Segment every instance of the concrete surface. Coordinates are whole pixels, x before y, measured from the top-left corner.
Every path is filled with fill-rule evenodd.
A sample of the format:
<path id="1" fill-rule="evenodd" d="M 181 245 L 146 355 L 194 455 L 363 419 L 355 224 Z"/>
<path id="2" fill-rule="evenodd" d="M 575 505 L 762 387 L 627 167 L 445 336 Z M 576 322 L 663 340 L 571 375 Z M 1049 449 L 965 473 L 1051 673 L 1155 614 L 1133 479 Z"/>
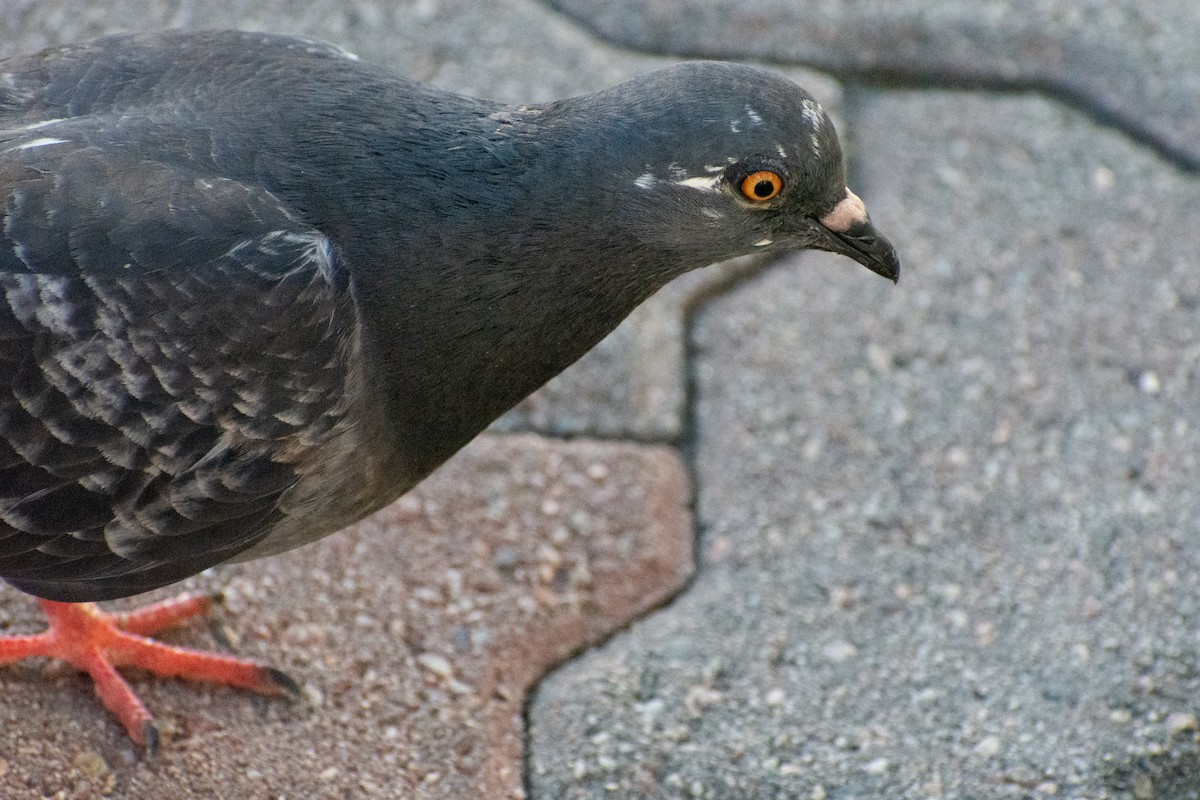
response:
<path id="1" fill-rule="evenodd" d="M 837 110 L 856 189 L 903 255 L 905 279 L 894 289 L 846 261 L 815 256 L 721 266 L 668 288 L 601 347 L 503 420 L 497 429 L 626 440 L 619 445 L 507 436 L 485 438 L 419 491 L 361 527 L 296 553 L 197 578 L 232 595 L 224 623 L 239 649 L 287 667 L 308 687 L 308 703 L 295 704 L 142 677 L 134 683 L 171 732 L 158 760 L 140 760 L 76 675 L 30 666 L 0 670 L 0 797 L 116 797 L 205 796 L 644 798 L 1032 798 L 1186 800 L 1200 797 L 1200 416 L 1200 126 L 1200 15 L 1182 0 L 1011 3 L 657 0 L 335 2 L 7 0 L 0 4 L 0 56 L 115 30 L 172 26 L 261 28 L 323 37 L 443 87 L 514 101 L 536 101 L 595 88 L 687 55 L 763 60 L 784 69 Z M 0 592 L 0 627 L 35 629 L 33 608 L 12 591 Z M 207 638 L 194 626 L 173 640 L 202 646 Z M 692 537 L 700 558 L 693 578 L 675 598 L 690 567 Z M 524 692 L 563 660 L 524 709 Z M 624 628 L 600 648 L 575 651 Z"/>
<path id="2" fill-rule="evenodd" d="M 1200 375 L 1200 231 L 1194 223 L 1200 183 L 1071 111 L 1034 96 L 890 92 L 857 98 L 858 174 L 878 218 L 889 220 L 917 275 L 897 287 L 867 285 L 834 259 L 802 256 L 746 283 L 702 310 L 693 322 L 698 512 L 704 547 L 698 580 L 676 603 L 543 682 L 531 713 L 533 797 L 974 798 L 1200 798 L 1198 615 L 1200 611 L 1200 433 L 1194 409 Z"/>
<path id="3" fill-rule="evenodd" d="M 602 37 L 644 51 L 710 58 L 761 59 L 774 63 L 803 64 L 862 80 L 983 87 L 1035 88 L 1049 93 L 1170 152 L 1196 169 L 1200 163 L 1200 52 L 1193 40 L 1200 17 L 1193 6 L 1178 0 L 990 0 L 984 3 L 955 0 L 671 0 L 548 0 Z"/>
<path id="4" fill-rule="evenodd" d="M 305 695 L 298 702 L 141 676 L 132 683 L 157 720 L 164 740 L 156 757 L 145 759 L 94 697 L 87 680 L 62 668 L 22 664 L 0 672 L 0 796 L 8 800 L 27 797 L 216 798 L 506 798 L 522 796 L 523 694 L 545 670 L 676 592 L 689 573 L 692 552 L 686 476 L 677 455 L 668 448 L 598 443 L 565 443 L 527 436 L 481 438 L 409 495 L 368 521 L 317 544 L 265 562 L 219 568 L 184 583 L 184 588 L 222 591 L 227 601 L 217 620 L 237 651 L 283 668 L 302 683 Z M 0 594 L 0 616 L 9 630 L 37 630 L 37 608 L 13 590 Z M 219 647 L 198 623 L 173 634 L 171 641 L 207 648 Z M 145 597 L 168 597 L 178 591 L 174 586 Z"/>

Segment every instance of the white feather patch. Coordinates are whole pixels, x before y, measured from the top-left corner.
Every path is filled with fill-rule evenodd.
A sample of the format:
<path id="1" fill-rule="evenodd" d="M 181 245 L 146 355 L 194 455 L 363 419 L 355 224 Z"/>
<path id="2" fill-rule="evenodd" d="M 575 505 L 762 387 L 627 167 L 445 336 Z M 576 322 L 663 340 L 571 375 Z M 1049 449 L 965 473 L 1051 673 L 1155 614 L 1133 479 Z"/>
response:
<path id="1" fill-rule="evenodd" d="M 711 192 L 715 191 L 720 180 L 720 176 L 711 176 L 707 177 L 692 177 L 674 182 L 678 185 L 683 186 L 701 191 Z"/>
<path id="2" fill-rule="evenodd" d="M 31 140 L 7 149 L 3 152 L 12 152 L 65 143 L 67 140 L 48 137 L 43 137 Z"/>
<path id="3" fill-rule="evenodd" d="M 30 124 L 17 128 L 0 131 L 0 135 L 7 134 L 13 134 L 21 132 L 26 132 L 36 130 L 65 121 L 65 118 L 54 118 Z"/>
<path id="4" fill-rule="evenodd" d="M 818 128 L 822 127 L 824 120 L 824 113 L 822 108 L 816 101 L 809 99 L 804 99 L 801 104 L 802 114 L 804 118 L 812 128 Z"/>

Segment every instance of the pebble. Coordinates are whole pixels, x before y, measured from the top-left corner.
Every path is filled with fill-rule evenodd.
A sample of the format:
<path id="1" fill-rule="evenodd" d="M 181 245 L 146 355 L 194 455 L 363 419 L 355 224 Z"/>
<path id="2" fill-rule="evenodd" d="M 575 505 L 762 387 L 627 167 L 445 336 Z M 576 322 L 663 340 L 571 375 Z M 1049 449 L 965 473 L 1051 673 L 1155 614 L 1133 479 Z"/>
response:
<path id="1" fill-rule="evenodd" d="M 1096 167 L 1093 171 L 1091 177 L 1091 182 L 1093 187 L 1097 192 L 1104 193 L 1108 193 L 1114 188 L 1116 180 L 1114 171 L 1105 166 L 1101 165 Z"/>
<path id="2" fill-rule="evenodd" d="M 517 567 L 520 562 L 520 556 L 518 552 L 515 548 L 505 546 L 498 549 L 493 557 L 493 564 L 498 571 L 505 572 L 511 572 Z"/>
<path id="3" fill-rule="evenodd" d="M 867 763 L 864 768 L 867 773 L 873 775 L 883 775 L 889 770 L 890 766 L 889 760 L 885 758 L 877 758 Z"/>
<path id="4" fill-rule="evenodd" d="M 454 672 L 453 667 L 447 658 L 438 654 L 430 652 L 419 654 L 416 659 L 421 666 L 440 677 L 448 679 L 452 677 Z"/>
<path id="5" fill-rule="evenodd" d="M 987 736 L 980 741 L 974 749 L 975 753 L 985 758 L 991 758 L 999 754 L 1001 747 L 1001 742 L 999 738 L 995 736 Z"/>
<path id="6" fill-rule="evenodd" d="M 833 662 L 838 663 L 847 661 L 856 657 L 858 653 L 857 648 L 849 642 L 844 640 L 837 640 L 825 646 L 823 653 L 827 659 Z"/>
<path id="7" fill-rule="evenodd" d="M 1198 727 L 1198 722 L 1197 717 L 1194 713 L 1186 712 L 1176 712 L 1169 715 L 1165 722 L 1165 726 L 1169 733 L 1174 735 L 1190 731 L 1195 731 Z"/>

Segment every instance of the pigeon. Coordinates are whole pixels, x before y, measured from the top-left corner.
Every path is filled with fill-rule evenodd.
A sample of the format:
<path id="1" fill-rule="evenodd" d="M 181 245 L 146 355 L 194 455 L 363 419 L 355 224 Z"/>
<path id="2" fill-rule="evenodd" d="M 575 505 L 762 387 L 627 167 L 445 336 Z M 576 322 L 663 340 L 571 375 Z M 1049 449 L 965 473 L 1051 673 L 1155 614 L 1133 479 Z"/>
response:
<path id="1" fill-rule="evenodd" d="M 98 695 L 134 740 L 152 751 L 158 739 L 152 717 L 114 668 L 131 664 L 165 675 L 221 682 L 271 694 L 296 690 L 290 677 L 257 662 L 162 645 L 148 635 L 208 609 L 212 598 L 192 594 L 117 615 L 94 604 L 169 585 L 218 564 L 280 553 L 344 528 L 402 496 L 504 412 L 584 354 L 652 293 L 687 271 L 741 255 L 816 249 L 842 254 L 895 282 L 900 271 L 896 252 L 846 185 L 842 153 L 832 122 L 813 97 L 778 74 L 746 65 L 685 62 L 585 96 L 519 107 L 466 97 L 403 79 L 336 46 L 302 38 L 251 32 L 205 31 L 118 35 L 0 61 L 0 578 L 38 599 L 50 622 L 45 633 L 0 638 L 0 664 L 34 656 L 60 658 L 91 675 Z"/>

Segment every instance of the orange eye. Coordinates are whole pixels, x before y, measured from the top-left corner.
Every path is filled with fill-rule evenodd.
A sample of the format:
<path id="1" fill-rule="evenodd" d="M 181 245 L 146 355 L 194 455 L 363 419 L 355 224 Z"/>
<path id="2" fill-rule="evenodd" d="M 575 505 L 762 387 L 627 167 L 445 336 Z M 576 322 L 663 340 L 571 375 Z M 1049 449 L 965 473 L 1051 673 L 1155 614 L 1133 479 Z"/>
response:
<path id="1" fill-rule="evenodd" d="M 761 170 L 748 175 L 741 183 L 740 189 L 745 198 L 756 203 L 765 202 L 777 196 L 783 189 L 783 179 L 777 173 L 767 170 Z"/>

